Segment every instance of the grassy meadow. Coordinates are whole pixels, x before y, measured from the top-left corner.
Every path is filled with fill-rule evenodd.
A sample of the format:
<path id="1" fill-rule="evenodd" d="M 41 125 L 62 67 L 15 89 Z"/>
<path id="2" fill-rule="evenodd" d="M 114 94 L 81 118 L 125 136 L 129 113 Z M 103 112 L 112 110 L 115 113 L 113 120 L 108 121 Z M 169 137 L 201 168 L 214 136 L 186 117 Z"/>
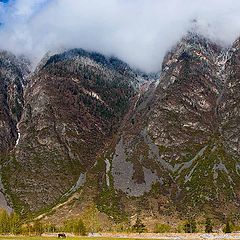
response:
<path id="1" fill-rule="evenodd" d="M 20 236 L 0 236 L 0 240 L 33 240 L 47 240 L 60 239 L 58 238 L 53 236 L 53 237 L 40 237 Z M 100 240 L 98 239 L 107 240 L 132 240 L 132 238 L 121 238 L 103 237 L 70 237 L 67 236 L 66 240 Z M 136 239 L 134 238 L 134 240 L 138 240 Z M 152 238 L 151 240 L 153 240 Z"/>
<path id="2" fill-rule="evenodd" d="M 34 237 L 28 236 L 0 236 L 0 240 L 33 240 L 49 240 L 60 239 L 58 238 L 53 236 L 49 237 L 45 237 L 35 236 Z M 64 239 L 71 240 L 100 240 L 98 239 L 107 240 L 132 240 L 133 238 L 121 238 L 103 237 L 70 237 L 66 236 L 68 237 Z M 135 240 L 139 240 L 135 238 L 133 239 Z M 153 240 L 152 237 L 151 240 Z M 147 240 L 146 238 L 145 240 Z"/>

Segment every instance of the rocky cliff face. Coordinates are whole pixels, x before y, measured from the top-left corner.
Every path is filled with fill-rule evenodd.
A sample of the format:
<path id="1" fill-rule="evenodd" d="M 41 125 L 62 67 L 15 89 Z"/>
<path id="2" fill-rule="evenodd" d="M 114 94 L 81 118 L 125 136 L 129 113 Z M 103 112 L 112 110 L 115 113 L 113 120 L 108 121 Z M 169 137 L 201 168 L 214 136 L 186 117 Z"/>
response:
<path id="1" fill-rule="evenodd" d="M 239 55 L 240 47 L 238 39 L 230 49 L 224 49 L 220 46 L 201 36 L 191 33 L 181 40 L 165 57 L 161 74 L 156 81 L 156 75 L 147 75 L 134 71 L 126 64 L 115 58 L 108 58 L 98 54 L 76 49 L 45 57 L 30 77 L 23 94 L 24 76 L 27 72 L 23 65 L 16 64 L 9 70 L 7 57 L 3 56 L 0 72 L 4 77 L 1 87 L 1 103 L 4 108 L 0 119 L 3 123 L 0 132 L 4 137 L 0 146 L 2 152 L 11 156 L 4 165 L 3 172 L 4 183 L 15 208 L 22 213 L 38 211 L 62 201 L 81 189 L 81 196 L 89 195 L 99 210 L 118 220 L 118 213 L 134 214 L 139 208 L 147 214 L 156 216 L 178 212 L 183 213 L 200 214 L 200 210 L 205 209 L 205 213 L 214 214 L 223 218 L 231 213 L 237 213 L 239 206 L 240 175 L 239 118 Z M 138 199 L 144 199 L 144 206 L 139 203 Z"/>
<path id="2" fill-rule="evenodd" d="M 220 118 L 220 131 L 222 135 L 224 140 L 225 146 L 232 155 L 239 156 L 240 152 L 239 145 L 239 128 L 238 124 L 239 116 L 239 98 L 238 94 L 240 86 L 239 85 L 240 70 L 239 65 L 239 60 L 240 56 L 239 55 L 240 43 L 238 39 L 233 45 L 233 46 L 229 51 L 229 55 L 230 55 L 229 59 L 226 64 L 225 70 L 226 78 L 224 88 L 219 98 L 219 105 L 218 110 Z"/>
<path id="3" fill-rule="evenodd" d="M 106 58 L 99 54 L 86 52 L 76 49 L 48 57 L 43 60 L 32 75 L 24 94 L 25 106 L 21 119 L 18 124 L 20 138 L 14 152 L 11 162 L 8 166 L 7 173 L 8 185 L 12 193 L 14 205 L 29 211 L 35 211 L 40 209 L 44 206 L 49 206 L 70 195 L 86 182 L 86 172 L 94 166 L 97 156 L 103 152 L 112 136 L 117 130 L 119 125 L 130 104 L 131 98 L 138 87 L 140 79 L 126 64 L 114 58 Z"/>
<path id="4" fill-rule="evenodd" d="M 29 62 L 25 58 L 21 57 L 16 57 L 8 52 L 2 51 L 0 54 L 0 154 L 1 164 L 4 164 L 9 153 L 13 149 L 15 145 L 18 140 L 18 130 L 17 124 L 21 117 L 22 112 L 24 107 L 23 88 L 26 83 L 26 78 L 30 71 L 29 68 Z M 5 190 L 2 184 L 2 182 L 0 179 L 0 207 L 6 208 L 9 212 L 11 209 L 8 202 L 10 200 L 5 198 Z"/>
<path id="5" fill-rule="evenodd" d="M 159 210 L 159 206 L 164 205 L 162 201 L 163 196 L 168 197 L 168 201 L 181 212 L 197 215 L 204 208 L 207 214 L 211 213 L 223 218 L 230 213 L 237 212 L 239 201 L 238 195 L 239 189 L 238 115 L 238 73 L 239 69 L 238 60 L 238 40 L 231 49 L 224 49 L 209 40 L 194 34 L 189 34 L 174 48 L 166 56 L 163 63 L 162 72 L 158 86 L 149 88 L 134 104 L 134 111 L 129 116 L 119 134 L 119 138 L 109 161 L 114 188 L 123 192 L 130 196 L 139 196 L 149 193 L 158 186 L 159 193 L 154 197 L 158 200 L 155 209 Z M 149 212 L 153 203 L 149 202 Z"/>
<path id="6" fill-rule="evenodd" d="M 24 104 L 23 93 L 23 86 L 25 83 L 25 77 L 29 72 L 28 63 L 25 59 L 21 58 L 17 58 L 11 54 L 7 52 L 0 52 L 0 115 L 0 148 L 1 156 L 12 149 L 18 137 L 17 130 L 17 123 L 21 116 Z"/>

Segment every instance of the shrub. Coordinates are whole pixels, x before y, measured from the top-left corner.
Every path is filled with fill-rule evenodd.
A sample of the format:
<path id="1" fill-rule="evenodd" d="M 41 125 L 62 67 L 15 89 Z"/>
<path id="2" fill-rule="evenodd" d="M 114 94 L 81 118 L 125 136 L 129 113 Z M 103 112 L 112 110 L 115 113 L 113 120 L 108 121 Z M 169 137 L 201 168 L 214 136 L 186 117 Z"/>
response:
<path id="1" fill-rule="evenodd" d="M 235 225 L 235 227 L 234 225 L 232 230 L 235 231 L 240 232 L 240 226 L 239 225 Z"/>
<path id="2" fill-rule="evenodd" d="M 171 232 L 171 226 L 166 224 L 156 224 L 154 228 L 154 233 L 164 233 Z"/>
<path id="3" fill-rule="evenodd" d="M 229 222 L 231 221 L 227 221 L 225 227 L 223 228 L 223 232 L 226 233 L 231 233 L 233 229 L 233 225 Z"/>
<path id="4" fill-rule="evenodd" d="M 74 233 L 76 235 L 82 235 L 82 236 L 86 235 L 87 231 L 86 232 L 86 227 L 81 219 L 72 219 L 74 220 L 69 220 L 64 222 L 64 224 L 63 231 L 68 232 Z"/>
<path id="5" fill-rule="evenodd" d="M 190 219 L 185 223 L 184 228 L 183 227 L 185 233 L 193 233 L 197 232 L 197 228 L 195 219 Z"/>
<path id="6" fill-rule="evenodd" d="M 44 231 L 44 229 L 42 223 L 39 221 L 35 221 L 33 224 L 32 228 L 32 232 L 36 235 L 40 236 Z"/>
<path id="7" fill-rule="evenodd" d="M 205 232 L 208 233 L 212 233 L 213 231 L 213 226 L 212 222 L 210 218 L 208 218 L 206 219 L 205 228 Z"/>
<path id="8" fill-rule="evenodd" d="M 183 233 L 184 231 L 184 226 L 181 224 L 177 226 L 177 232 L 179 233 Z"/>
<path id="9" fill-rule="evenodd" d="M 132 230 L 135 232 L 140 233 L 138 234 L 145 232 L 146 231 L 146 227 L 145 226 L 142 222 L 140 218 L 137 218 L 136 223 L 132 226 Z"/>
<path id="10" fill-rule="evenodd" d="M 21 231 L 21 222 L 20 217 L 15 213 L 9 214 L 5 211 L 7 210 L 0 210 L 0 233 L 3 234 L 11 233 L 12 234 L 19 234 Z"/>
<path id="11" fill-rule="evenodd" d="M 55 225 L 51 223 L 47 223 L 49 224 L 45 224 L 44 227 L 44 232 L 54 233 L 59 231 L 58 230 L 56 226 L 57 225 Z"/>

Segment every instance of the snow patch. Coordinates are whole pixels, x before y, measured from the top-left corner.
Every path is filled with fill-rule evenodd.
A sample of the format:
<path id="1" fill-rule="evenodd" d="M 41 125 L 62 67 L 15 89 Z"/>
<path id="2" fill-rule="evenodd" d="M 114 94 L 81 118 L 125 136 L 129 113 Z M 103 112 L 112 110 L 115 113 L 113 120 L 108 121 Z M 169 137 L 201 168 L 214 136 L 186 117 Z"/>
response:
<path id="1" fill-rule="evenodd" d="M 82 89 L 84 93 L 94 98 L 103 103 L 104 103 L 104 102 L 99 95 L 95 92 L 86 90 L 87 89 Z"/>
<path id="2" fill-rule="evenodd" d="M 240 176 L 240 163 L 236 163 L 236 171 L 239 176 Z"/>
<path id="3" fill-rule="evenodd" d="M 18 132 L 18 137 L 16 141 L 16 147 L 19 143 L 21 134 L 20 136 L 20 132 Z"/>
<path id="4" fill-rule="evenodd" d="M 18 137 L 15 144 L 15 148 L 19 143 L 20 139 L 21 136 L 20 131 L 18 124 L 17 123 L 16 129 L 17 127 L 17 131 Z"/>
<path id="5" fill-rule="evenodd" d="M 109 174 L 111 166 L 111 164 L 109 160 L 107 159 L 105 160 L 106 168 L 106 183 L 109 188 L 110 186 L 110 181 Z"/>

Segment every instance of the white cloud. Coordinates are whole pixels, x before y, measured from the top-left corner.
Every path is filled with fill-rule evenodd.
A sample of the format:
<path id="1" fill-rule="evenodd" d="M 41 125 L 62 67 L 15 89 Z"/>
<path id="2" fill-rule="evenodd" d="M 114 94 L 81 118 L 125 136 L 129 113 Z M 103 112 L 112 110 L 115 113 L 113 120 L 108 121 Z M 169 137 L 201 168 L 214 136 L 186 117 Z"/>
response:
<path id="1" fill-rule="evenodd" d="M 167 50 L 173 46 L 191 27 L 191 20 L 197 19 L 200 31 L 214 40 L 220 41 L 225 44 L 229 44 L 238 37 L 240 30 L 240 0 L 12 0 L 12 2 L 4 11 L 3 17 L 5 26 L 0 33 L 0 45 L 1 47 L 17 53 L 25 53 L 33 57 L 38 57 L 43 55 L 46 51 L 58 48 L 64 47 L 68 48 L 79 47 L 100 52 L 109 55 L 113 54 L 134 66 L 147 71 L 155 71 L 159 69 L 163 58 Z"/>
<path id="2" fill-rule="evenodd" d="M 13 7 L 14 9 L 14 14 L 17 16 L 28 17 L 28 18 L 32 16 L 32 14 L 33 14 L 38 10 L 40 6 L 46 2 L 46 0 L 18 0 L 14 3 Z"/>

